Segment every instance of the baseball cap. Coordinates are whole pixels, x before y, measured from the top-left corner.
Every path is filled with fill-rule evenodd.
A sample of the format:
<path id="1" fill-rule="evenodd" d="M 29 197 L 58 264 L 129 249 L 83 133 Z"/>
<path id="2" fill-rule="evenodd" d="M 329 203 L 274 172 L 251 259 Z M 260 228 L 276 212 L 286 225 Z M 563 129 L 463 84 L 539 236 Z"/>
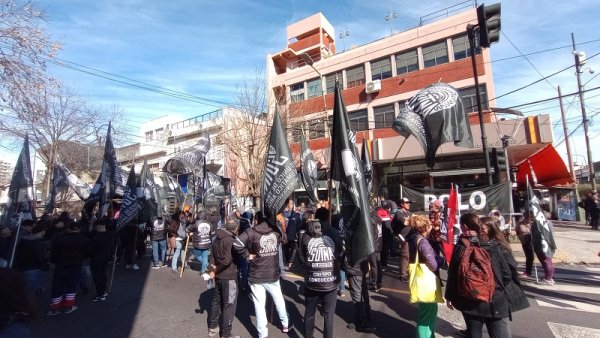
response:
<path id="1" fill-rule="evenodd" d="M 409 199 L 405 197 L 400 200 L 400 204 L 409 203 L 409 204 L 413 202 L 409 200 Z"/>

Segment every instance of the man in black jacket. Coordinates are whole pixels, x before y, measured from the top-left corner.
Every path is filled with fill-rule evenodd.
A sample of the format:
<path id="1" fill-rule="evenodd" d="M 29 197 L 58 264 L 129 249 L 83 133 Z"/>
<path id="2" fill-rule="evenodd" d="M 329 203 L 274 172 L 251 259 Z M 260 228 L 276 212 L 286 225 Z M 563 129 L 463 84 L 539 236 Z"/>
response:
<path id="1" fill-rule="evenodd" d="M 162 215 L 156 218 L 149 221 L 150 225 L 150 238 L 152 249 L 152 260 L 153 262 L 152 269 L 158 269 L 163 266 L 166 266 L 166 253 L 167 247 L 166 238 L 167 228 L 164 221 Z"/>
<path id="2" fill-rule="evenodd" d="M 211 263 L 209 269 L 210 278 L 215 278 L 215 290 L 208 322 L 209 322 L 209 336 L 213 336 L 217 334 L 217 328 L 220 328 L 220 337 L 231 337 L 232 322 L 235 316 L 238 292 L 237 273 L 237 260 L 234 256 L 233 244 L 239 227 L 239 223 L 229 217 L 224 227 L 216 231 L 216 239 L 212 246 L 212 254 L 210 258 Z"/>
<path id="3" fill-rule="evenodd" d="M 392 220 L 392 228 L 394 235 L 398 237 L 401 243 L 400 252 L 400 280 L 407 283 L 409 279 L 408 271 L 409 261 L 409 254 L 407 238 L 412 229 L 408 224 L 408 221 L 412 214 L 410 211 L 411 201 L 407 198 L 403 197 L 400 202 L 400 209 L 395 214 Z"/>
<path id="4" fill-rule="evenodd" d="M 41 224 L 37 224 L 32 229 L 30 234 L 23 237 L 17 245 L 15 267 L 17 270 L 22 271 L 27 283 L 27 291 L 30 296 L 41 291 L 44 288 L 47 272 L 49 268 L 48 257 L 48 246 L 43 238 L 45 234 L 45 226 Z"/>
<path id="5" fill-rule="evenodd" d="M 95 302 L 104 301 L 108 295 L 106 291 L 107 279 L 106 269 L 109 261 L 112 259 L 115 239 L 114 232 L 106 232 L 106 224 L 109 220 L 105 218 L 102 222 L 96 224 L 96 229 L 91 236 L 91 254 L 90 267 L 92 276 L 96 290 L 96 297 L 92 300 Z"/>
<path id="6" fill-rule="evenodd" d="M 265 310 L 266 298 L 266 291 L 270 294 L 277 310 L 282 326 L 282 332 L 286 333 L 289 332 L 289 325 L 287 312 L 279 281 L 280 276 L 279 259 L 279 251 L 278 247 L 281 242 L 281 234 L 274 230 L 275 226 L 268 225 L 266 217 L 262 211 L 258 211 L 255 215 L 256 225 L 252 228 L 248 229 L 240 235 L 234 244 L 236 251 L 240 254 L 242 258 L 249 260 L 249 274 L 248 278 L 256 315 L 256 325 L 260 338 L 268 337 L 266 309 Z"/>

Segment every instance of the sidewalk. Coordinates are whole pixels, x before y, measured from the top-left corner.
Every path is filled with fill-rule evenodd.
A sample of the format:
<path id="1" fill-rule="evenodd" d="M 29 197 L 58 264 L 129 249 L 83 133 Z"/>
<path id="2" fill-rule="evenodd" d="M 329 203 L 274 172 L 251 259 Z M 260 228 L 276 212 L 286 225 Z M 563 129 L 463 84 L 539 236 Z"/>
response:
<path id="1" fill-rule="evenodd" d="M 600 251 L 600 231 L 591 231 L 590 227 L 581 222 L 565 221 L 552 221 L 554 228 L 554 236 L 557 247 L 553 260 L 555 264 L 577 264 L 600 265 L 600 258 L 598 254 Z M 512 243 L 511 244 L 515 258 L 519 263 L 525 263 L 525 257 L 520 242 Z"/>

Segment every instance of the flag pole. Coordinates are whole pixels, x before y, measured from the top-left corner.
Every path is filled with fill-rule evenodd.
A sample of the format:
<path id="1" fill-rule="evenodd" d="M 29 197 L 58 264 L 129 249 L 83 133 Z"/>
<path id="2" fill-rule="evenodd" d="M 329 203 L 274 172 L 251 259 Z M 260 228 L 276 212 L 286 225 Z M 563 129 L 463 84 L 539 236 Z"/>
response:
<path id="1" fill-rule="evenodd" d="M 379 193 L 379 191 L 384 182 L 385 182 L 390 168 L 392 167 L 396 160 L 400 152 L 408 138 L 409 137 L 405 137 L 394 157 L 390 163 L 390 164 L 388 167 L 388 171 L 386 172 L 385 172 L 384 176 L 380 182 L 379 183 L 376 190 L 374 196 Z"/>
<path id="2" fill-rule="evenodd" d="M 23 213 L 21 211 L 19 214 L 19 218 L 17 226 L 17 229 L 13 245 L 10 261 L 8 267 L 8 268 L 12 268 L 13 262 L 14 262 L 14 258 L 16 251 L 17 244 L 19 239 L 19 234 L 21 226 Z"/>

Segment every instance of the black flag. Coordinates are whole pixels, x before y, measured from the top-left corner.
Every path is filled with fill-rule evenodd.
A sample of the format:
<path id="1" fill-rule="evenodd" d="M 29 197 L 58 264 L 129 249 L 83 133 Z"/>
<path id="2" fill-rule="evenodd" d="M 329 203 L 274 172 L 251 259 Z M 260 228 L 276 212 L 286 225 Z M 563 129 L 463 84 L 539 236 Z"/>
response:
<path id="1" fill-rule="evenodd" d="M 196 145 L 185 149 L 179 152 L 165 163 L 163 170 L 164 171 L 170 174 L 184 175 L 199 172 L 202 168 L 203 160 L 211 147 L 210 138 L 207 136 L 201 136 Z"/>
<path id="2" fill-rule="evenodd" d="M 63 172 L 61 167 L 56 164 L 53 167 L 52 177 L 50 184 L 50 190 L 47 195 L 44 211 L 45 214 L 52 214 L 55 207 L 56 196 L 58 191 L 58 188 L 63 186 L 68 185 L 65 173 Z"/>
<path id="3" fill-rule="evenodd" d="M 362 166 L 355 143 L 355 134 L 350 130 L 348 118 L 338 84 L 336 83 L 334 98 L 333 125 L 331 156 L 331 178 L 340 182 L 340 192 L 341 214 L 346 231 L 347 255 L 350 264 L 354 266 L 356 262 L 374 252 L 374 245 L 368 201 L 368 194 Z"/>
<path id="4" fill-rule="evenodd" d="M 33 180 L 31 170 L 28 135 L 25 136 L 24 144 L 17 161 L 8 190 L 8 197 L 9 201 L 6 209 L 2 216 L 3 219 L 2 224 L 8 225 L 13 229 L 19 226 L 19 220 L 31 220 L 36 218 L 35 211 L 35 200 L 33 194 Z"/>
<path id="5" fill-rule="evenodd" d="M 311 151 L 308 146 L 303 132 L 301 135 L 301 174 L 302 182 L 310 200 L 315 204 L 318 202 L 317 187 L 316 183 L 317 179 L 317 163 Z"/>
<path id="6" fill-rule="evenodd" d="M 274 116 L 268 148 L 261 193 L 262 199 L 262 210 L 269 221 L 275 223 L 275 218 L 285 204 L 287 199 L 297 187 L 297 174 L 295 165 L 281 121 L 279 114 L 276 110 Z"/>
<path id="7" fill-rule="evenodd" d="M 116 230 L 118 231 L 127 225 L 136 220 L 137 220 L 141 206 L 138 200 L 137 188 L 135 172 L 134 165 L 132 165 L 129 174 L 126 187 L 125 187 L 118 219 L 117 220 Z"/>
<path id="8" fill-rule="evenodd" d="M 159 206 L 160 200 L 159 190 L 154 181 L 154 176 L 149 167 L 146 160 L 145 160 L 139 176 L 138 185 L 141 191 L 138 197 L 142 199 L 142 211 L 140 216 L 140 222 L 144 222 L 148 221 L 154 217 L 162 216 L 162 211 Z"/>
<path id="9" fill-rule="evenodd" d="M 547 220 L 540 205 L 539 198 L 535 195 L 527 177 L 527 192 L 528 198 L 527 207 L 527 214 L 532 220 L 531 235 L 535 253 L 536 252 L 541 251 L 549 258 L 553 257 L 557 247 L 553 235 L 553 227 L 551 222 Z"/>
<path id="10" fill-rule="evenodd" d="M 363 171 L 365 178 L 366 183 L 367 191 L 370 194 L 372 190 L 373 182 L 373 169 L 372 165 L 370 152 L 368 148 L 367 140 L 363 139 L 362 147 L 362 151 L 361 158 L 363 167 Z"/>
<path id="11" fill-rule="evenodd" d="M 104 152 L 103 165 L 99 176 L 90 194 L 85 202 L 84 210 L 89 219 L 91 219 L 93 209 L 98 202 L 100 206 L 98 217 L 102 217 L 108 214 L 108 209 L 112 201 L 112 197 L 115 193 L 117 186 L 121 185 L 123 181 L 123 171 L 118 165 L 111 135 L 111 123 L 109 122 Z"/>
<path id="12" fill-rule="evenodd" d="M 85 201 L 89 196 L 91 192 L 92 188 L 86 183 L 80 180 L 75 174 L 71 173 L 69 169 L 62 163 L 58 154 L 55 159 L 56 162 L 54 171 L 58 169 L 65 178 L 66 182 L 69 186 L 75 193 L 80 199 Z"/>
<path id="13" fill-rule="evenodd" d="M 461 97 L 456 89 L 444 83 L 436 83 L 425 88 L 411 98 L 393 123 L 393 129 L 405 137 L 412 135 L 419 141 L 425 152 L 425 160 L 428 166 L 432 168 L 435 163 L 435 154 L 440 145 L 451 141 L 457 146 L 473 148 L 473 142 L 467 113 L 464 108 Z"/>

